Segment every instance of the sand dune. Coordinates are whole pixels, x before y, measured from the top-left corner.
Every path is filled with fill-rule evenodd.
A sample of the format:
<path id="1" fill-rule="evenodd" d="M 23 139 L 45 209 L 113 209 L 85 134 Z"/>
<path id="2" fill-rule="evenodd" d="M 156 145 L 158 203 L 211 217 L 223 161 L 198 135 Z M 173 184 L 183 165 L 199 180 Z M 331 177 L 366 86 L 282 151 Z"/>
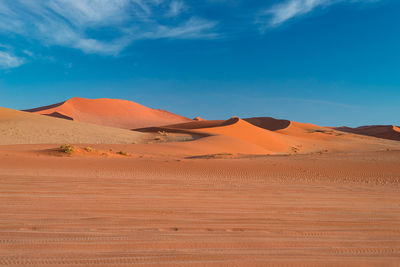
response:
<path id="1" fill-rule="evenodd" d="M 127 150 L 145 154 L 197 156 L 212 154 L 295 154 L 366 151 L 374 151 L 391 149 L 400 149 L 400 143 L 392 141 L 357 135 L 315 125 L 265 117 L 249 118 L 243 120 L 236 117 L 226 120 L 192 120 L 162 111 L 153 110 L 132 102 L 120 100 L 101 99 L 91 100 L 80 98 L 74 98 L 65 102 L 32 110 L 31 112 L 48 115 L 44 116 L 24 112 L 2 109 L 3 118 L 1 126 L 2 135 L 1 144 L 86 143 L 118 143 L 122 144 L 137 143 L 146 143 L 140 146 L 126 147 Z M 143 133 L 98 125 L 102 124 L 125 127 L 147 124 L 152 122 L 151 127 L 135 129 Z M 164 122 L 168 121 L 183 120 L 185 123 L 174 123 L 163 126 L 152 125 L 157 119 L 160 124 L 160 114 L 166 115 Z M 135 112 L 144 116 L 132 118 L 128 115 Z M 88 121 L 95 124 L 84 123 L 78 121 Z M 153 134 L 146 134 L 142 132 L 149 132 Z M 393 132 L 398 133 L 394 127 Z"/>
<path id="2" fill-rule="evenodd" d="M 159 126 L 169 124 L 187 122 L 191 120 L 182 116 L 177 115 L 164 110 L 152 109 L 131 101 L 112 99 L 88 99 L 75 97 L 60 103 L 48 106 L 26 110 L 27 111 L 45 115 L 54 116 L 60 118 L 70 118 L 76 121 L 127 129 L 141 128 L 142 127 Z"/>
<path id="3" fill-rule="evenodd" d="M 346 132 L 362 135 L 371 136 L 379 138 L 393 140 L 400 141 L 400 128 L 396 126 L 390 125 L 376 125 L 372 126 L 363 126 L 355 128 L 345 127 L 339 127 L 335 128 L 336 130 Z"/>
<path id="4" fill-rule="evenodd" d="M 255 126 L 245 121 L 235 117 L 224 122 L 217 126 L 216 125 L 209 127 L 198 129 L 196 130 L 201 132 L 218 135 L 228 136 L 251 143 L 259 146 L 269 151 L 277 153 L 281 152 L 286 153 L 290 152 L 292 146 L 294 145 L 293 140 L 287 137 L 277 133 L 264 129 Z"/>
<path id="5" fill-rule="evenodd" d="M 219 146 L 235 148 L 233 140 L 235 140 L 239 144 L 247 143 L 247 147 L 250 147 L 248 153 L 289 153 L 292 144 L 288 137 L 255 126 L 247 122 L 236 117 L 227 120 L 195 121 L 186 123 L 170 125 L 155 129 L 158 131 L 160 130 L 170 132 L 183 131 L 203 135 L 205 140 L 201 140 L 202 143 L 213 140 L 209 146 L 212 147 L 219 147 Z M 219 138 L 219 142 L 215 143 L 215 138 L 211 138 L 206 136 L 220 136 L 225 138 Z M 146 128 L 142 129 L 137 129 L 137 130 L 146 132 L 155 130 L 152 128 Z M 244 149 L 239 149 L 242 153 L 246 153 Z M 191 142 L 192 145 L 201 141 L 199 140 L 195 142 Z M 258 149 L 254 149 L 254 146 L 258 146 Z M 228 150 L 232 153 L 232 148 Z M 231 145 L 228 146 L 225 141 Z"/>
<path id="6" fill-rule="evenodd" d="M 375 138 L 367 137 L 341 132 L 311 124 L 267 118 L 256 118 L 250 121 L 260 126 L 254 125 L 244 120 L 237 118 L 232 118 L 228 120 L 196 121 L 159 127 L 146 128 L 137 130 L 145 132 L 156 132 L 163 131 L 172 133 L 179 132 L 201 136 L 202 138 L 187 143 L 173 144 L 162 144 L 162 150 L 166 151 L 170 154 L 179 153 L 190 153 L 194 154 L 205 153 L 226 153 L 259 154 L 297 154 L 318 153 L 341 152 L 368 151 L 374 151 L 392 149 L 400 149 L 400 143 L 387 140 L 379 140 Z M 173 146 L 176 151 L 171 151 Z M 149 152 L 148 147 L 145 151 Z M 275 129 L 273 131 L 266 129 Z"/>
<path id="7" fill-rule="evenodd" d="M 130 144 L 134 142 L 139 142 L 146 137 L 146 134 L 127 130 L 77 122 L 55 118 L 4 108 L 0 108 L 0 145 L 11 144 L 43 144 L 78 143 L 96 144 L 101 143 L 113 143 Z"/>

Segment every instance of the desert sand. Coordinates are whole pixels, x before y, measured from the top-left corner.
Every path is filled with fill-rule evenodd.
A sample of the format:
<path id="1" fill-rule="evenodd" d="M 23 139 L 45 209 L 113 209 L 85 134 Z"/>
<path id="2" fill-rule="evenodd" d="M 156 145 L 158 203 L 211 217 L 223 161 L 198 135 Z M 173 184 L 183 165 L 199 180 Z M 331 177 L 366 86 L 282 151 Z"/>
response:
<path id="1" fill-rule="evenodd" d="M 124 100 L 103 98 L 104 99 L 90 99 L 75 97 L 63 102 L 47 106 L 25 110 L 26 111 L 61 118 L 68 119 L 76 121 L 115 127 L 129 129 L 153 126 L 158 126 L 176 123 L 192 121 L 189 119 L 169 112 L 164 110 L 156 109 L 152 109 L 131 101 Z"/>
<path id="2" fill-rule="evenodd" d="M 85 111 L 81 113 L 74 105 L 68 104 L 68 112 L 63 113 L 62 103 L 35 112 L 50 111 L 51 116 L 0 108 L 0 266 L 284 266 L 398 266 L 400 262 L 400 142 L 346 132 L 310 124 L 264 117 L 240 119 L 236 117 L 226 120 L 185 120 L 152 125 L 153 115 L 130 117 L 105 110 L 104 121 L 97 105 L 110 100 L 94 100 L 95 105 L 84 99 Z M 140 118 L 140 126 L 134 131 L 126 130 Z M 79 118 L 89 118 L 91 123 L 81 122 Z M 112 122 L 114 127 L 103 126 Z"/>
<path id="3" fill-rule="evenodd" d="M 146 265 L 193 266 L 396 266 L 400 259 L 400 159 L 400 151 L 394 151 L 277 156 L 265 156 L 235 159 L 189 159 L 180 157 L 154 158 L 150 156 L 117 158 L 103 157 L 99 158 L 55 156 L 40 152 L 55 147 L 42 145 L 3 146 L 0 152 L 1 209 L 0 222 L 0 265 L 15 266 L 116 266 Z M 117 148 L 110 145 L 102 145 L 94 149 Z"/>

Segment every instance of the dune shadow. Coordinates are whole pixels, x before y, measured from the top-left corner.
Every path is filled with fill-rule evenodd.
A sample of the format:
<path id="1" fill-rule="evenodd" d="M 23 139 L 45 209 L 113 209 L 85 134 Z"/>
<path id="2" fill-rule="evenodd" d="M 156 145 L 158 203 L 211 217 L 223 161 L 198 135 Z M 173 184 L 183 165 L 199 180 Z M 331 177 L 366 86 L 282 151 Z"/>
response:
<path id="1" fill-rule="evenodd" d="M 281 130 L 286 128 L 289 127 L 289 126 L 291 122 L 288 120 L 283 120 L 277 119 L 270 117 L 254 117 L 252 118 L 245 118 L 244 120 L 249 123 L 261 128 L 273 131 Z"/>
<path id="2" fill-rule="evenodd" d="M 57 112 L 52 112 L 54 113 L 47 114 L 43 114 L 43 115 L 52 117 L 64 119 L 68 120 L 72 120 L 74 119 L 70 117 Z"/>
<path id="3" fill-rule="evenodd" d="M 215 120 L 199 121 L 195 121 L 184 123 L 163 126 L 170 129 L 178 129 L 193 130 L 205 128 L 211 128 L 227 126 L 232 125 L 238 122 L 240 118 L 234 117 L 227 120 Z"/>
<path id="4" fill-rule="evenodd" d="M 63 105 L 65 102 L 66 101 L 62 102 L 46 106 L 30 109 L 26 109 L 21 111 L 28 112 L 37 112 L 53 108 Z"/>

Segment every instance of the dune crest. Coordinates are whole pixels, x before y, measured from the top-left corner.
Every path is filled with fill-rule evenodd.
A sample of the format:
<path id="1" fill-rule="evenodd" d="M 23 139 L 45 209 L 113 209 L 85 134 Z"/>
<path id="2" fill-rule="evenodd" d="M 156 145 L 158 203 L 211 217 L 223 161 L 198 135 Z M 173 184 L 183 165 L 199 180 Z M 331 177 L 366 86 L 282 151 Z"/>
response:
<path id="1" fill-rule="evenodd" d="M 137 103 L 131 101 L 105 98 L 99 99 L 90 99 L 75 97 L 63 102 L 48 106 L 25 110 L 25 111 L 62 118 L 70 118 L 75 121 L 83 122 L 120 128 L 126 129 L 130 129 L 153 126 L 159 126 L 176 123 L 188 122 L 192 121 L 191 119 L 162 110 L 158 109 L 152 109 Z"/>

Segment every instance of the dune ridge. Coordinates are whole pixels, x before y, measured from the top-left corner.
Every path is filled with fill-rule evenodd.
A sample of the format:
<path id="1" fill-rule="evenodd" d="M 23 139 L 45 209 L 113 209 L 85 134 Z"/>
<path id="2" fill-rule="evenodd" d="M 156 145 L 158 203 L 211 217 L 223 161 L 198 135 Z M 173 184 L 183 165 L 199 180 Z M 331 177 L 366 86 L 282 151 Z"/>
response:
<path id="1" fill-rule="evenodd" d="M 97 99 L 90 99 L 75 97 L 63 102 L 48 106 L 24 110 L 24 111 L 62 118 L 64 117 L 71 118 L 75 121 L 83 122 L 126 129 L 141 128 L 141 127 L 160 126 L 168 124 L 187 122 L 192 121 L 191 119 L 160 109 L 152 109 L 137 103 L 131 101 L 105 98 Z"/>

